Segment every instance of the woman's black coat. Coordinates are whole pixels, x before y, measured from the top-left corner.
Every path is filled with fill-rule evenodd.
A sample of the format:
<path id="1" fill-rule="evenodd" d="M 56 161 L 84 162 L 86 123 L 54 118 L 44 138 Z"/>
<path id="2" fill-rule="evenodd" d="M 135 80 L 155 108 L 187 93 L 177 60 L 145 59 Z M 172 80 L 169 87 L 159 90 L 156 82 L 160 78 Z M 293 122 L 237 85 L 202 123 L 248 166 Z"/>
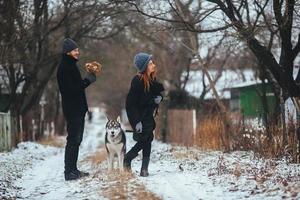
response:
<path id="1" fill-rule="evenodd" d="M 159 95 L 162 97 L 161 91 L 162 92 L 165 90 L 162 84 L 155 80 L 150 82 L 150 86 L 149 91 L 145 91 L 144 84 L 139 75 L 133 77 L 131 82 L 131 86 L 128 94 L 126 100 L 126 110 L 129 121 L 134 131 L 137 123 L 142 121 L 143 129 L 142 134 L 134 133 L 134 138 L 136 141 L 143 140 L 147 140 L 152 137 L 153 139 L 153 133 L 152 133 L 155 128 L 155 123 L 153 115 L 158 106 L 154 101 L 154 98 Z"/>
<path id="2" fill-rule="evenodd" d="M 77 60 L 69 55 L 63 54 L 63 56 L 57 71 L 57 78 L 58 84 L 62 99 L 62 107 L 64 115 L 67 120 L 72 118 L 83 117 L 87 111 L 88 107 L 85 93 L 84 89 L 90 85 L 90 81 L 86 79 L 82 79 L 78 68 L 76 64 Z"/>

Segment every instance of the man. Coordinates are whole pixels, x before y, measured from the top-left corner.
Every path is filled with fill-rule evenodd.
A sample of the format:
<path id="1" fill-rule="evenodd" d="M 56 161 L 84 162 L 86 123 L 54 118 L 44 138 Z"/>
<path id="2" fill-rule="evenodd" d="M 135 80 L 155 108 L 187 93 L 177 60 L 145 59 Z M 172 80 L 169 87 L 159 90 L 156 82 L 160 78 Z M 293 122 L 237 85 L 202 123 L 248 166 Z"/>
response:
<path id="1" fill-rule="evenodd" d="M 79 58 L 79 51 L 78 46 L 71 38 L 66 38 L 63 42 L 62 60 L 59 65 L 57 73 L 57 78 L 58 84 L 62 99 L 62 105 L 63 113 L 67 123 L 67 130 L 68 134 L 67 139 L 67 143 L 65 149 L 65 168 L 64 175 L 66 181 L 70 180 L 74 180 L 89 175 L 89 173 L 83 172 L 78 170 L 77 166 L 77 162 L 79 149 L 80 144 L 82 140 L 84 129 L 84 123 L 85 115 L 88 110 L 87 102 L 85 93 L 85 89 L 92 83 L 96 81 L 96 76 L 92 73 L 88 73 L 86 77 L 82 79 L 78 68 L 76 64 Z"/>

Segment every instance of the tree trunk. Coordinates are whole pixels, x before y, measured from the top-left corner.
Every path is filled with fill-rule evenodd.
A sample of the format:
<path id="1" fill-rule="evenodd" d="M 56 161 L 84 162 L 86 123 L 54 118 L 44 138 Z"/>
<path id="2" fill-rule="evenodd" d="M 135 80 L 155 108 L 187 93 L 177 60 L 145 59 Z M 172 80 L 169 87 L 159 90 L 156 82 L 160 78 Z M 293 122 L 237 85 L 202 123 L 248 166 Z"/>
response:
<path id="1" fill-rule="evenodd" d="M 281 116 L 282 130 L 282 137 L 283 135 L 282 145 L 285 146 L 287 145 L 287 129 L 286 125 L 285 110 L 285 101 L 282 96 L 280 99 Z"/>
<path id="2" fill-rule="evenodd" d="M 14 147 L 18 146 L 16 145 L 22 141 L 22 136 L 23 136 L 20 129 L 20 116 L 18 112 L 17 113 L 17 108 L 15 106 L 11 106 L 10 112 L 11 118 L 11 134 L 12 146 Z"/>

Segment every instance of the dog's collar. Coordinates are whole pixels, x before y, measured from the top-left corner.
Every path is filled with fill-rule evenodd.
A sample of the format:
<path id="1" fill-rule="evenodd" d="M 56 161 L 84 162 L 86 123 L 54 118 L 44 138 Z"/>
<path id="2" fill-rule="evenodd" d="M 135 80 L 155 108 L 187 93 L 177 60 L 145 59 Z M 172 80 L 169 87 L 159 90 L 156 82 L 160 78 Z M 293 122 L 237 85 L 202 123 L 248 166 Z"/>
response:
<path id="1" fill-rule="evenodd" d="M 120 140 L 120 142 L 114 144 L 121 144 L 122 142 L 122 140 Z M 111 144 L 111 143 L 108 139 L 107 143 Z M 112 139 L 113 141 L 115 140 L 113 139 Z"/>

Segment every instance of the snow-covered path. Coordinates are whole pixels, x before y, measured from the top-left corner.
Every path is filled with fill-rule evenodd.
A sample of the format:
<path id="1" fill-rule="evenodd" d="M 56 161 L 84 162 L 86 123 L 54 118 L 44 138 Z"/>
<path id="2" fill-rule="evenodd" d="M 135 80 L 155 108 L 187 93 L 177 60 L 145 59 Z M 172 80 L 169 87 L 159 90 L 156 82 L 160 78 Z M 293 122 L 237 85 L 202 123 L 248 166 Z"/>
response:
<path id="1" fill-rule="evenodd" d="M 44 161 L 36 163 L 33 167 L 25 172 L 23 176 L 16 185 L 17 187 L 22 188 L 19 195 L 19 198 L 24 199 L 68 199 L 72 200 L 77 199 L 81 199 L 85 198 L 86 194 L 82 192 L 81 183 L 85 180 L 76 181 L 72 181 L 68 182 L 64 181 L 64 177 L 63 173 L 64 169 L 64 150 L 63 148 L 56 151 L 58 152 L 53 155 L 44 159 Z M 79 161 L 86 157 L 87 155 L 95 152 L 103 142 L 104 127 L 103 125 L 105 122 L 106 118 L 97 111 L 92 123 L 86 122 L 84 137 L 83 141 L 80 147 Z"/>
<path id="2" fill-rule="evenodd" d="M 145 178 L 138 175 L 141 163 L 141 155 L 133 161 L 133 174 L 116 171 L 108 173 L 107 169 L 106 156 L 103 146 L 106 117 L 100 112 L 95 112 L 92 123 L 86 122 L 84 137 L 80 150 L 79 163 L 79 169 L 90 172 L 91 176 L 75 181 L 64 182 L 63 167 L 64 148 L 51 147 L 29 142 L 21 143 L 17 149 L 9 153 L 0 153 L 0 199 L 34 199 L 57 200 L 64 199 L 68 200 L 95 199 L 169 199 L 179 200 L 184 199 L 192 200 L 211 199 L 300 199 L 300 164 L 289 164 L 284 161 L 269 160 L 258 158 L 251 152 L 234 152 L 227 154 L 216 151 L 205 151 L 194 148 L 188 148 L 165 144 L 155 141 L 153 143 L 151 158 L 149 169 L 150 176 Z M 134 144 L 129 133 L 127 137 L 127 150 Z"/>
<path id="3" fill-rule="evenodd" d="M 149 172 L 150 176 L 146 178 L 141 177 L 137 177 L 148 189 L 164 199 L 173 199 L 177 200 L 184 199 L 263 199 L 300 199 L 300 164 L 288 164 L 284 161 L 277 161 L 260 159 L 250 152 L 234 152 L 227 154 L 216 151 L 205 151 L 192 148 L 188 148 L 168 145 L 158 142 L 154 142 Z M 133 166 L 137 175 L 140 165 L 140 161 Z"/>

